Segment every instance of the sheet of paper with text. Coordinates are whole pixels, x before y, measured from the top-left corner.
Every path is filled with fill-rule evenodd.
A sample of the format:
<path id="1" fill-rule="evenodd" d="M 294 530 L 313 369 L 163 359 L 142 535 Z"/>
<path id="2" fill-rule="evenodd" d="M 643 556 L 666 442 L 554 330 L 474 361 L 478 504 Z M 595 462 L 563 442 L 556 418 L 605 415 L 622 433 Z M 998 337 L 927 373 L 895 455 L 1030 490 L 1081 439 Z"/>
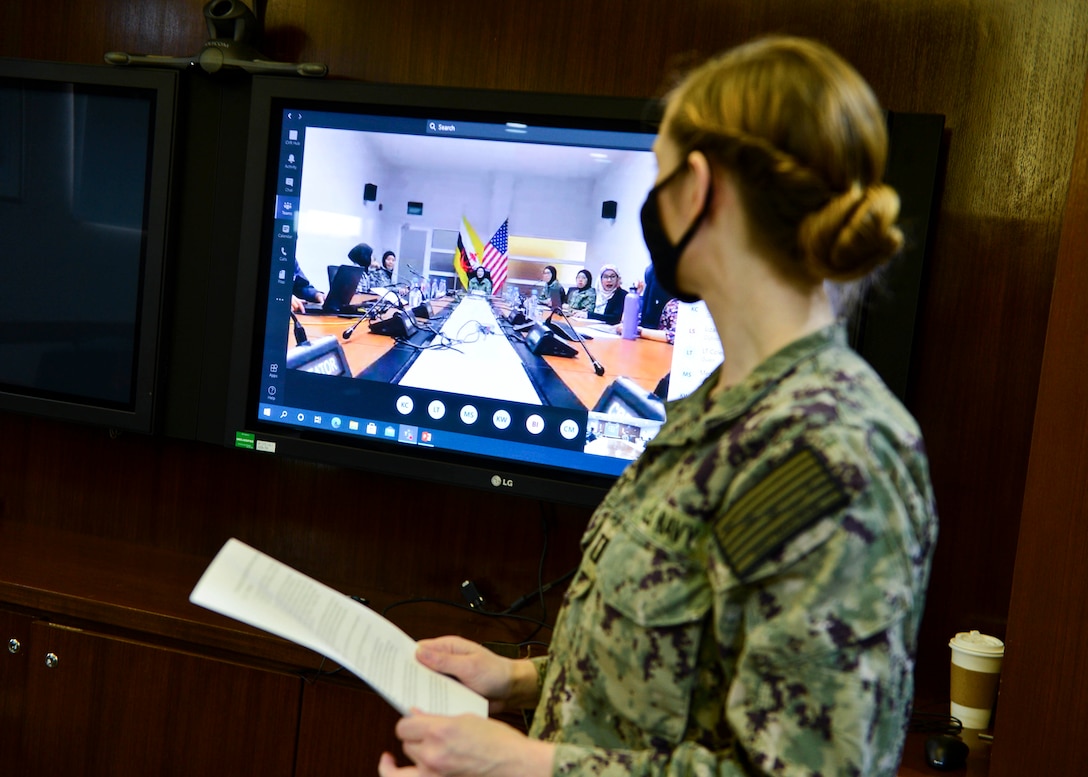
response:
<path id="1" fill-rule="evenodd" d="M 372 609 L 233 538 L 222 547 L 190 595 L 191 602 L 312 649 L 343 666 L 368 684 L 403 715 L 415 707 L 429 714 L 455 715 L 467 712 L 487 717 L 487 700 L 451 678 L 423 666 L 415 657 L 416 643 L 411 637 Z"/>

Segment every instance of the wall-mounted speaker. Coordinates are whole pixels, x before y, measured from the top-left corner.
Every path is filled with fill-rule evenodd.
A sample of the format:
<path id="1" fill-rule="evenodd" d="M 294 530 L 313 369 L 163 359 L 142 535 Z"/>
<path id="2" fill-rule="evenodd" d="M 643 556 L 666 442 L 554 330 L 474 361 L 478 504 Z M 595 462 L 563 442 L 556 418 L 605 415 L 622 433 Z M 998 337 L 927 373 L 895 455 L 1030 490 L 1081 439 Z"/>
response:
<path id="1" fill-rule="evenodd" d="M 366 183 L 364 186 L 363 198 L 364 202 L 371 202 L 376 200 L 377 194 L 377 185 L 370 183 Z"/>
<path id="2" fill-rule="evenodd" d="M 601 217 L 605 219 L 615 219 L 617 212 L 617 201 L 607 200 L 602 203 Z"/>

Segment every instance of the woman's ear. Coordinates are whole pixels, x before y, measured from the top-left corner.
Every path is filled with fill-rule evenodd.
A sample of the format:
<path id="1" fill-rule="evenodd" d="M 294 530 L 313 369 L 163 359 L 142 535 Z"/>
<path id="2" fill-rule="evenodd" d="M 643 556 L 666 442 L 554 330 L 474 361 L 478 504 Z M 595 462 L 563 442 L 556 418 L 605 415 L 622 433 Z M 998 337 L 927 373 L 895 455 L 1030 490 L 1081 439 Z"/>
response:
<path id="1" fill-rule="evenodd" d="M 691 185 L 686 189 L 685 196 L 691 201 L 686 204 L 696 213 L 702 212 L 710 195 L 713 183 L 713 173 L 709 160 L 701 150 L 693 150 L 688 154 L 687 161 L 692 170 Z"/>

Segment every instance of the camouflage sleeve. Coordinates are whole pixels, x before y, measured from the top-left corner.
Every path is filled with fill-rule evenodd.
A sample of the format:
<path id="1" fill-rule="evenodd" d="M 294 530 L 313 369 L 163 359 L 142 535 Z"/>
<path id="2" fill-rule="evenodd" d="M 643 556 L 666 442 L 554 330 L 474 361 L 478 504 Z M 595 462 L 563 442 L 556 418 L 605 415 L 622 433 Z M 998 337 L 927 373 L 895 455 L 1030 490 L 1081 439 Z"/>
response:
<path id="1" fill-rule="evenodd" d="M 739 761 L 728 755 L 716 754 L 694 743 L 688 742 L 667 753 L 651 750 L 628 751 L 567 744 L 557 744 L 552 774 L 558 777 L 568 777 L 572 775 L 602 777 L 690 777 L 694 775 L 724 777 L 750 777 L 760 773 L 747 770 Z"/>
<path id="2" fill-rule="evenodd" d="M 913 658 L 917 620 L 922 604 L 931 547 L 927 540 L 932 514 L 927 481 L 918 483 L 899 451 L 872 435 L 858 431 L 799 448 L 780 460 L 733 504 L 716 526 L 723 557 L 748 590 L 734 675 L 726 699 L 726 716 L 741 748 L 759 774 L 784 775 L 835 774 L 896 775 L 913 693 Z M 791 515 L 794 522 L 777 538 L 765 532 L 776 514 Z M 751 521 L 755 536 L 741 529 L 727 530 L 732 522 Z M 796 488 L 801 467 L 809 467 L 800 490 Z M 719 633 L 729 627 L 719 621 Z"/>
<path id="3" fill-rule="evenodd" d="M 537 672 L 536 680 L 537 686 L 537 697 L 539 698 L 544 679 L 546 675 L 548 666 L 549 656 L 546 654 L 533 657 L 530 660 L 534 666 Z"/>
<path id="4" fill-rule="evenodd" d="M 895 775 L 898 766 L 912 694 L 912 658 L 905 648 L 904 615 L 892 605 L 874 607 L 867 613 L 862 602 L 840 606 L 830 588 L 859 592 L 865 571 L 852 581 L 813 586 L 805 601 L 788 602 L 784 594 L 796 583 L 789 578 L 767 582 L 749 605 L 755 613 L 726 701 L 726 715 L 739 743 L 762 773 L 778 775 L 817 774 Z M 825 547 L 823 570 L 827 571 L 837 556 L 838 537 Z"/>

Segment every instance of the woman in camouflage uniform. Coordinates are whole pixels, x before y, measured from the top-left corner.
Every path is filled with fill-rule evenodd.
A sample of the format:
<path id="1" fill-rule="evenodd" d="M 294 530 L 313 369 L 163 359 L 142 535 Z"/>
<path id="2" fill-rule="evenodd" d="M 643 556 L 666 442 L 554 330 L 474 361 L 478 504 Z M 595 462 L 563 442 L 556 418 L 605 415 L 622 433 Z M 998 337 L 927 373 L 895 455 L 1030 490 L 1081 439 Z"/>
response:
<path id="1" fill-rule="evenodd" d="M 458 678 L 490 699 L 492 710 L 536 707 L 529 738 L 497 721 L 412 715 L 396 725 L 407 756 L 415 762 L 405 775 L 895 775 L 911 706 L 916 639 L 938 526 L 926 458 L 917 424 L 865 362 L 850 350 L 825 290 L 825 282 L 861 279 L 900 249 L 897 194 L 881 182 L 887 147 L 883 114 L 864 80 L 826 47 L 803 39 L 772 37 L 741 46 L 697 69 L 671 95 L 655 147 L 660 173 L 643 211 L 644 232 L 658 278 L 673 297 L 705 300 L 721 339 L 726 361 L 695 393 L 668 406 L 668 421 L 595 511 L 583 541 L 584 559 L 566 594 L 547 658 L 511 662 L 457 637 L 423 641 L 417 654 L 425 664 Z M 401 773 L 387 754 L 378 766 L 383 777 Z"/>
<path id="2" fill-rule="evenodd" d="M 596 304 L 596 290 L 593 286 L 593 280 L 592 273 L 587 269 L 580 269 L 576 275 L 576 285 L 568 290 L 566 308 L 565 312 L 569 314 L 575 311 L 592 311 Z"/>

